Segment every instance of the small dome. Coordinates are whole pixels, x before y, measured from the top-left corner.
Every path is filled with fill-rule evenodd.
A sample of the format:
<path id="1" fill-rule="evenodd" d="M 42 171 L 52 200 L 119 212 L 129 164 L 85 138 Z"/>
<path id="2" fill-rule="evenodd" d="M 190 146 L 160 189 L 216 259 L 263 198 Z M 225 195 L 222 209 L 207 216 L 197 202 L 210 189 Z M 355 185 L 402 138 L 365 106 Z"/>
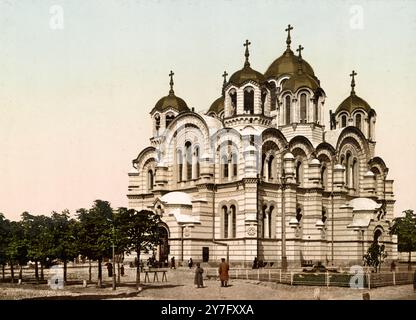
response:
<path id="1" fill-rule="evenodd" d="M 249 65 L 245 65 L 244 68 L 234 73 L 229 80 L 229 83 L 231 83 L 235 85 L 240 86 L 244 83 L 251 80 L 261 84 L 265 82 L 265 78 L 261 73 L 257 71 L 252 69 Z"/>
<path id="2" fill-rule="evenodd" d="M 151 113 L 155 111 L 163 112 L 170 108 L 172 108 L 179 112 L 189 111 L 190 110 L 187 105 L 185 101 L 181 98 L 176 96 L 173 94 L 169 94 L 158 101 L 155 106 L 152 110 Z"/>
<path id="3" fill-rule="evenodd" d="M 294 157 L 292 153 L 290 152 L 286 153 L 283 158 L 284 159 L 294 159 Z"/>
<path id="4" fill-rule="evenodd" d="M 292 50 L 288 49 L 278 58 L 271 64 L 267 70 L 264 75 L 266 79 L 273 78 L 277 79 L 281 76 L 286 74 L 293 75 L 297 73 L 299 64 L 299 58 L 294 54 Z M 306 74 L 311 75 L 309 76 L 315 77 L 314 71 L 307 61 L 302 59 L 302 68 Z"/>
<path id="5" fill-rule="evenodd" d="M 370 170 L 369 171 L 368 170 L 364 176 L 367 177 L 374 177 L 374 173 Z"/>
<path id="6" fill-rule="evenodd" d="M 212 103 L 207 113 L 208 114 L 212 112 L 216 114 L 217 115 L 224 110 L 224 96 L 221 96 Z"/>
<path id="7" fill-rule="evenodd" d="M 257 152 L 257 150 L 255 146 L 251 145 L 250 145 L 244 149 L 244 152 Z"/>
<path id="8" fill-rule="evenodd" d="M 303 87 L 304 87 L 308 88 L 313 90 L 311 91 L 316 91 L 320 86 L 317 80 L 313 77 L 306 73 L 302 71 L 303 72 L 299 73 L 298 72 L 294 75 L 288 80 L 284 82 L 282 89 L 282 91 L 289 90 L 293 92 L 295 92 L 299 89 Z"/>
<path id="9" fill-rule="evenodd" d="M 339 106 L 336 110 L 336 113 L 340 113 L 342 111 L 348 111 L 351 115 L 353 111 L 357 109 L 364 109 L 365 112 L 370 112 L 371 108 L 370 106 L 365 100 L 354 94 L 352 94 L 344 100 Z"/>
<path id="10" fill-rule="evenodd" d="M 188 194 L 187 193 L 174 191 L 175 192 L 170 192 L 161 197 L 160 200 L 168 205 L 192 205 L 192 197 Z"/>
<path id="11" fill-rule="evenodd" d="M 353 211 L 373 211 L 380 208 L 381 206 L 382 205 L 378 203 L 371 199 L 367 198 L 353 198 L 349 203 L 350 206 L 353 207 Z"/>

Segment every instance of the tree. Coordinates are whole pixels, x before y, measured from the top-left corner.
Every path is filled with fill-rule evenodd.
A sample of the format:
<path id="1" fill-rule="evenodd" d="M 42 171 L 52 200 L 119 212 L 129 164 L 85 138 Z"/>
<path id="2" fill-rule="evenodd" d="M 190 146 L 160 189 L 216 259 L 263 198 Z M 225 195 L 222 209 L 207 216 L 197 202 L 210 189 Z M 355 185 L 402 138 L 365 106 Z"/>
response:
<path id="1" fill-rule="evenodd" d="M 387 255 L 385 251 L 385 246 L 378 243 L 378 241 L 374 241 L 368 249 L 367 253 L 364 256 L 364 260 L 366 265 L 373 267 L 376 273 L 379 266 L 381 267 L 381 264 L 384 259 Z"/>
<path id="2" fill-rule="evenodd" d="M 147 252 L 153 249 L 155 245 L 160 244 L 159 233 L 160 216 L 151 211 L 143 210 L 139 212 L 133 209 L 120 208 L 118 215 L 118 223 L 120 232 L 125 235 L 126 239 L 125 248 L 127 253 L 136 252 L 138 262 L 136 272 L 136 286 L 139 290 L 140 282 L 140 255 L 142 251 Z"/>
<path id="3" fill-rule="evenodd" d="M 27 212 L 23 212 L 21 221 L 27 246 L 28 258 L 35 263 L 35 276 L 37 283 L 39 280 L 38 262 L 41 266 L 41 280 L 43 280 L 43 268 L 51 253 L 51 251 L 55 246 L 53 236 L 51 232 L 52 220 L 51 218 L 43 215 L 36 216 L 32 215 Z"/>
<path id="4" fill-rule="evenodd" d="M 98 287 L 102 287 L 102 262 L 105 257 L 111 256 L 113 210 L 109 202 L 100 200 L 95 200 L 92 208 L 88 210 L 82 209 L 77 210 L 77 215 L 80 223 L 77 235 L 77 240 L 80 244 L 80 253 L 92 260 L 98 260 Z"/>
<path id="5" fill-rule="evenodd" d="M 6 219 L 2 213 L 0 213 L 0 263 L 2 266 L 2 276 L 3 282 L 5 279 L 5 266 L 7 262 L 8 258 L 7 253 L 7 249 L 9 241 L 9 233 L 10 221 Z"/>
<path id="6" fill-rule="evenodd" d="M 393 224 L 390 229 L 390 234 L 398 235 L 398 251 L 403 252 L 408 252 L 408 269 L 411 270 L 411 252 L 416 250 L 416 215 L 413 210 L 409 209 L 402 212 L 406 215 L 403 217 L 399 217 L 394 219 Z"/>
<path id="7" fill-rule="evenodd" d="M 64 265 L 64 284 L 67 280 L 67 262 L 74 259 L 78 254 L 77 242 L 75 240 L 75 230 L 78 230 L 77 225 L 78 222 L 74 219 L 70 219 L 70 213 L 66 210 L 61 213 L 53 212 L 51 216 L 51 231 L 50 229 L 51 236 L 54 246 L 50 251 L 51 256 L 58 259 L 62 261 Z"/>
<path id="8" fill-rule="evenodd" d="M 8 245 L 6 249 L 6 255 L 7 255 L 11 270 L 12 282 L 14 282 L 14 269 L 13 267 L 16 262 L 18 263 L 20 269 L 19 272 L 19 279 L 22 280 L 22 276 L 23 266 L 28 262 L 27 245 L 22 224 L 19 220 L 19 222 L 11 221 L 9 227 L 10 225 L 9 232 L 9 241 Z"/>

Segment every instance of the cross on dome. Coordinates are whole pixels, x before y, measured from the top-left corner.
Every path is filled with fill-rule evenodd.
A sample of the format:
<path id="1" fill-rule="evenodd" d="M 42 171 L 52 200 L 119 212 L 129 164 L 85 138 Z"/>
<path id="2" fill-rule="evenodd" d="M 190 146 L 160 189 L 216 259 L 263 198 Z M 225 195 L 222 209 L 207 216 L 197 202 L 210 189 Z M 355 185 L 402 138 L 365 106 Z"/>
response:
<path id="1" fill-rule="evenodd" d="M 170 80 L 170 89 L 169 94 L 173 94 L 172 95 L 174 94 L 173 85 L 174 85 L 173 76 L 174 74 L 172 70 L 171 70 L 169 74 Z"/>
<path id="2" fill-rule="evenodd" d="M 351 84 L 351 94 L 354 95 L 355 93 L 354 86 L 355 88 L 355 76 L 358 74 L 353 70 L 351 74 L 350 73 L 350 77 L 352 77 Z"/>
<path id="3" fill-rule="evenodd" d="M 286 43 L 287 43 L 287 50 L 291 50 L 290 49 L 291 40 L 290 31 L 293 30 L 293 26 L 292 26 L 289 24 L 287 28 L 286 27 L 285 31 L 288 32 Z"/>
<path id="4" fill-rule="evenodd" d="M 249 40 L 245 40 L 247 41 L 242 45 L 246 47 L 245 52 L 245 56 L 246 60 L 244 65 L 245 67 L 249 67 L 250 66 L 249 59 L 249 45 L 251 45 L 251 41 L 250 43 Z"/>

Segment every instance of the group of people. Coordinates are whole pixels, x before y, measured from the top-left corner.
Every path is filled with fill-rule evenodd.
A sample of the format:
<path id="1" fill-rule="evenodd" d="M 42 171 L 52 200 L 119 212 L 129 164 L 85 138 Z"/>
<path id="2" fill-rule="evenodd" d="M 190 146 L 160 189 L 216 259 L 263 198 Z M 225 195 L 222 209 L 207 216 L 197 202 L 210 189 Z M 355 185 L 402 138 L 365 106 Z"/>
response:
<path id="1" fill-rule="evenodd" d="M 105 265 L 107 265 L 108 277 L 112 277 L 113 275 L 113 264 L 110 262 Z M 120 269 L 120 275 L 123 276 L 124 276 L 124 266 L 125 265 L 121 264 Z"/>
<path id="2" fill-rule="evenodd" d="M 222 258 L 218 270 L 219 277 L 221 282 L 221 287 L 228 287 L 229 273 L 228 274 L 229 269 L 229 265 L 225 260 L 225 258 Z M 197 289 L 198 288 L 202 288 L 204 287 L 203 282 L 203 273 L 204 271 L 199 262 L 197 262 L 196 265 L 194 283 Z M 192 263 L 193 265 L 192 259 L 190 259 L 190 263 L 188 263 L 189 268 L 192 268 Z"/>

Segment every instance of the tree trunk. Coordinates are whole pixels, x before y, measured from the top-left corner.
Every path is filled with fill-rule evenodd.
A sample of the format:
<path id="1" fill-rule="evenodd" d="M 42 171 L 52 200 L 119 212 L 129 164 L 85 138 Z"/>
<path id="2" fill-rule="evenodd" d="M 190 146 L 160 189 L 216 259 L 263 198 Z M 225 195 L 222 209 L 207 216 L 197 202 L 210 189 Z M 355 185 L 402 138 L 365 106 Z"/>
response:
<path id="1" fill-rule="evenodd" d="M 89 282 L 93 281 L 92 280 L 92 270 L 91 259 L 89 259 Z"/>
<path id="2" fill-rule="evenodd" d="M 4 283 L 5 279 L 5 265 L 3 262 L 2 267 L 2 280 Z"/>
<path id="3" fill-rule="evenodd" d="M 64 259 L 64 272 L 63 276 L 64 280 L 63 278 L 64 282 L 64 285 L 66 285 L 67 279 L 67 261 L 68 260 Z"/>
<path id="4" fill-rule="evenodd" d="M 121 263 L 117 262 L 117 281 L 119 285 L 121 281 L 120 274 L 120 264 Z"/>
<path id="5" fill-rule="evenodd" d="M 36 282 L 39 283 L 39 273 L 38 266 L 38 262 L 36 259 L 35 264 L 35 274 Z"/>
<path id="6" fill-rule="evenodd" d="M 19 265 L 19 269 L 20 267 L 19 272 L 19 278 L 22 282 L 23 267 L 20 263 Z"/>
<path id="7" fill-rule="evenodd" d="M 139 289 L 140 285 L 140 266 L 141 268 L 140 261 L 140 250 L 136 250 L 137 254 L 137 259 L 138 263 L 137 261 L 136 276 L 136 288 Z"/>
<path id="8" fill-rule="evenodd" d="M 42 261 L 40 264 L 41 273 L 40 278 L 41 276 L 41 281 L 44 281 L 44 267 Z"/>
<path id="9" fill-rule="evenodd" d="M 411 250 L 409 251 L 408 260 L 408 270 L 411 271 L 412 270 L 411 257 Z"/>
<path id="10" fill-rule="evenodd" d="M 10 264 L 11 274 L 11 283 L 14 283 L 14 269 L 12 261 Z"/>
<path id="11" fill-rule="evenodd" d="M 97 284 L 100 289 L 102 286 L 102 271 L 101 267 L 102 263 L 102 259 L 100 257 L 98 260 L 98 282 Z"/>

